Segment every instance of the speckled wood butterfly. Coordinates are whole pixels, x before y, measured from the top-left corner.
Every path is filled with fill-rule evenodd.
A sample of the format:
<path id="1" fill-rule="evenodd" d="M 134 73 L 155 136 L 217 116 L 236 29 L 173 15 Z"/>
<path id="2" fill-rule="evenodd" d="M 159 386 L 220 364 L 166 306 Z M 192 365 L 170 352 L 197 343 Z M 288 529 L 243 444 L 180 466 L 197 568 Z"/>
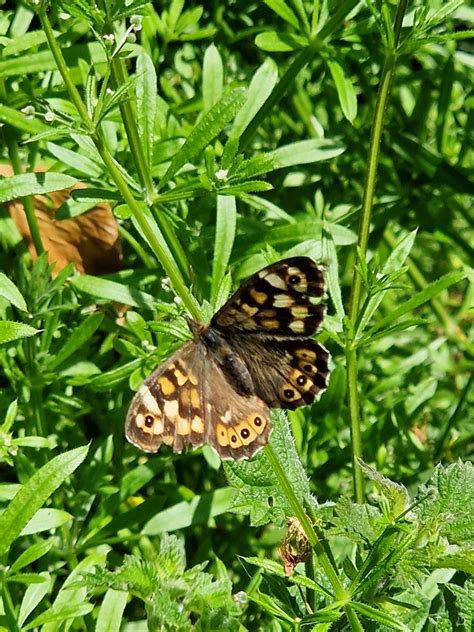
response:
<path id="1" fill-rule="evenodd" d="M 310 297 L 322 298 L 325 287 L 322 271 L 309 257 L 291 257 L 266 267 L 249 278 L 213 317 L 209 326 L 188 319 L 193 338 L 166 361 L 144 381 L 131 403 L 126 420 L 126 437 L 134 445 L 148 452 L 156 452 L 163 443 L 179 453 L 188 443 L 194 447 L 209 443 L 223 459 L 249 458 L 267 443 L 271 429 L 270 408 L 294 409 L 312 402 L 327 385 L 329 354 L 323 346 L 309 338 L 319 327 L 325 314 L 325 305 L 310 302 Z"/>

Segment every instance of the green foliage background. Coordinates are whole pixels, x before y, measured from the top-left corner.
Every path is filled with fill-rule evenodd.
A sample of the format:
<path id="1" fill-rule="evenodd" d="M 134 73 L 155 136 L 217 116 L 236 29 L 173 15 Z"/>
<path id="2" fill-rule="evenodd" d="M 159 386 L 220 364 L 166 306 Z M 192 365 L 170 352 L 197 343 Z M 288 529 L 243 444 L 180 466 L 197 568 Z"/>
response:
<path id="1" fill-rule="evenodd" d="M 86 182 L 89 194 L 79 191 L 58 211 L 57 220 L 83 213 L 100 201 L 113 203 L 124 247 L 124 269 L 108 277 L 77 276 L 69 266 L 53 279 L 44 253 L 33 264 L 6 209 L 0 213 L 0 630 L 253 630 L 470 630 L 474 599 L 472 425 L 472 291 L 473 95 L 473 9 L 462 1 L 371 2 L 276 0 L 214 3 L 68 0 L 15 3 L 0 14 L 0 113 L 3 162 L 13 166 L 14 176 L 0 180 L 0 202 L 22 198 L 38 253 L 42 247 L 30 196 Z M 318 403 L 291 413 L 275 413 L 271 446 L 250 462 L 222 464 L 209 448 L 180 455 L 145 456 L 124 442 L 123 423 L 133 389 L 188 336 L 184 315 L 207 320 L 239 282 L 268 263 L 290 255 L 308 255 L 326 266 L 329 312 L 319 339 L 332 351 L 333 369 L 329 387 Z M 281 545 L 300 562 L 291 576 L 286 576 L 279 551 Z M 50 167 L 45 176 L 32 173 L 37 163 Z M 302 531 L 286 530 L 297 516 Z M 130 308 L 118 319 L 116 303 Z"/>

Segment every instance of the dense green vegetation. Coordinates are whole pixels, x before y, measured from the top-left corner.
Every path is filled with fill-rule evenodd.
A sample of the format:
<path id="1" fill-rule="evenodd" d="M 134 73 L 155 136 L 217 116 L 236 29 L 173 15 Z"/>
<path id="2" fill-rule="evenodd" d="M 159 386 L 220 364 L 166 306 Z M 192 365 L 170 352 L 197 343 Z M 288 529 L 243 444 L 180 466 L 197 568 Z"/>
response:
<path id="1" fill-rule="evenodd" d="M 262 2 L 145 2 L 140 0 L 12 2 L 0 15 L 0 106 L 2 161 L 14 174 L 0 180 L 0 203 L 22 198 L 38 257 L 32 258 L 5 206 L 0 222 L 0 631 L 108 630 L 470 630 L 474 615 L 474 496 L 472 400 L 472 286 L 468 283 L 472 256 L 473 134 L 473 9 L 461 1 L 266 0 Z M 185 315 L 207 321 L 238 283 L 266 264 L 291 255 L 306 255 L 326 265 L 328 314 L 318 338 L 333 354 L 330 385 L 317 404 L 290 413 L 274 411 L 271 444 L 250 461 L 221 463 L 210 447 L 175 455 L 165 448 L 156 455 L 145 455 L 124 441 L 123 425 L 132 394 L 148 374 L 189 336 Z M 78 181 L 85 183 L 57 212 L 57 220 L 81 215 L 101 201 L 112 204 L 123 244 L 122 268 L 108 275 L 77 274 L 70 265 L 52 275 L 32 197 L 70 187 Z"/>

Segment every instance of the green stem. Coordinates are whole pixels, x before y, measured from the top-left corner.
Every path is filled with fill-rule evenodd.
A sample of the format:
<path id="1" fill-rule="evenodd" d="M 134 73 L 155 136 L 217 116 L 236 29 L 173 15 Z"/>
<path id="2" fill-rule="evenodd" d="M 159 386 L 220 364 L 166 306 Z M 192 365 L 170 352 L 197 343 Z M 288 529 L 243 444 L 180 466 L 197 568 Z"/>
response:
<path id="1" fill-rule="evenodd" d="M 362 204 L 358 236 L 358 247 L 361 257 L 366 258 L 370 233 L 370 227 L 379 159 L 381 139 L 385 115 L 396 64 L 396 53 L 400 37 L 401 27 L 406 8 L 407 0 L 399 0 L 394 26 L 393 46 L 388 50 L 378 91 L 370 137 L 366 176 Z M 358 363 L 356 343 L 352 336 L 348 336 L 345 350 L 347 366 L 348 400 L 352 446 L 353 481 L 356 502 L 364 503 L 364 496 L 363 475 L 357 460 L 362 457 L 362 446 L 360 426 L 360 405 L 358 389 Z M 354 267 L 352 287 L 349 308 L 349 318 L 352 323 L 356 323 L 359 315 L 362 290 L 362 278 Z"/>
<path id="2" fill-rule="evenodd" d="M 39 12 L 39 17 L 50 48 L 71 99 L 75 106 L 82 121 L 121 195 L 128 206 L 136 223 L 168 276 L 175 293 L 179 296 L 190 315 L 196 320 L 200 320 L 200 311 L 185 282 L 160 229 L 150 214 L 144 212 L 130 190 L 127 183 L 106 146 L 100 130 L 96 129 L 88 114 L 87 109 L 81 98 L 79 93 L 71 78 L 61 50 L 55 37 L 48 16 L 43 12 Z"/>
<path id="3" fill-rule="evenodd" d="M 8 589 L 8 585 L 6 581 L 4 581 L 2 589 L 2 598 L 5 614 L 6 623 L 9 625 L 8 629 L 12 632 L 20 632 L 12 600 Z"/>
<path id="4" fill-rule="evenodd" d="M 24 196 L 21 199 L 26 217 L 32 241 L 38 256 L 44 252 L 42 241 L 37 218 L 35 212 L 32 196 Z M 4 135 L 13 171 L 16 175 L 23 173 L 22 166 L 18 150 L 18 145 L 9 130 L 5 129 Z"/>
<path id="5" fill-rule="evenodd" d="M 448 420 L 444 431 L 438 443 L 435 453 L 435 458 L 440 459 L 445 446 L 446 448 L 447 441 L 452 429 L 457 421 L 463 408 L 464 404 L 471 389 L 474 376 L 474 374 L 471 373 L 462 392 L 455 409 L 452 415 Z"/>
<path id="6" fill-rule="evenodd" d="M 343 587 L 336 572 L 324 550 L 312 525 L 302 505 L 294 492 L 293 488 L 274 451 L 270 444 L 265 445 L 265 452 L 281 487 L 291 507 L 303 530 L 308 541 L 313 548 L 321 565 L 325 572 L 334 590 L 336 600 L 346 601 L 348 596 Z"/>
<path id="7" fill-rule="evenodd" d="M 290 483 L 271 445 L 267 444 L 265 448 L 265 452 L 281 487 L 290 505 L 304 532 L 306 537 L 317 557 L 320 564 L 333 588 L 335 600 L 344 603 L 343 608 L 352 629 L 357 632 L 362 632 L 363 630 L 356 613 L 350 605 L 350 594 L 345 590 L 331 561 L 319 539 L 302 505 L 296 496 Z"/>

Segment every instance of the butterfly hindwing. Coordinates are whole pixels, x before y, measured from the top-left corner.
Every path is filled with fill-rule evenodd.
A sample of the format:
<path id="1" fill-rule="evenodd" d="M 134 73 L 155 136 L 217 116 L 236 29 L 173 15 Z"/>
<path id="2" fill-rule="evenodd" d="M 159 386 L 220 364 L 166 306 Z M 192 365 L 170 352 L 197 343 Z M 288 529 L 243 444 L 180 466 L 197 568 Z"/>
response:
<path id="1" fill-rule="evenodd" d="M 256 395 L 244 396 L 232 388 L 221 367 L 215 362 L 210 360 L 204 394 L 204 399 L 206 407 L 206 416 L 209 426 L 209 435 L 207 441 L 218 453 L 222 459 L 228 459 L 237 460 L 251 457 L 268 442 L 268 438 L 271 431 L 270 410 L 267 404 Z"/>
<path id="2" fill-rule="evenodd" d="M 211 321 L 211 326 L 228 334 L 241 332 L 254 333 L 266 332 L 275 336 L 304 337 L 311 335 L 318 329 L 324 317 L 325 305 L 310 303 L 309 297 L 321 298 L 324 294 L 325 286 L 322 270 L 308 257 L 292 257 L 271 265 L 258 272 L 245 282 L 223 307 L 215 314 Z"/>
<path id="3" fill-rule="evenodd" d="M 322 345 L 311 339 L 299 339 L 269 340 L 266 335 L 263 341 L 257 336 L 248 336 L 242 334 L 232 337 L 232 345 L 236 352 L 246 359 L 246 366 L 251 376 L 255 394 L 268 404 L 272 408 L 294 409 L 298 407 L 312 403 L 319 394 L 326 388 L 329 374 L 329 353 Z"/>

